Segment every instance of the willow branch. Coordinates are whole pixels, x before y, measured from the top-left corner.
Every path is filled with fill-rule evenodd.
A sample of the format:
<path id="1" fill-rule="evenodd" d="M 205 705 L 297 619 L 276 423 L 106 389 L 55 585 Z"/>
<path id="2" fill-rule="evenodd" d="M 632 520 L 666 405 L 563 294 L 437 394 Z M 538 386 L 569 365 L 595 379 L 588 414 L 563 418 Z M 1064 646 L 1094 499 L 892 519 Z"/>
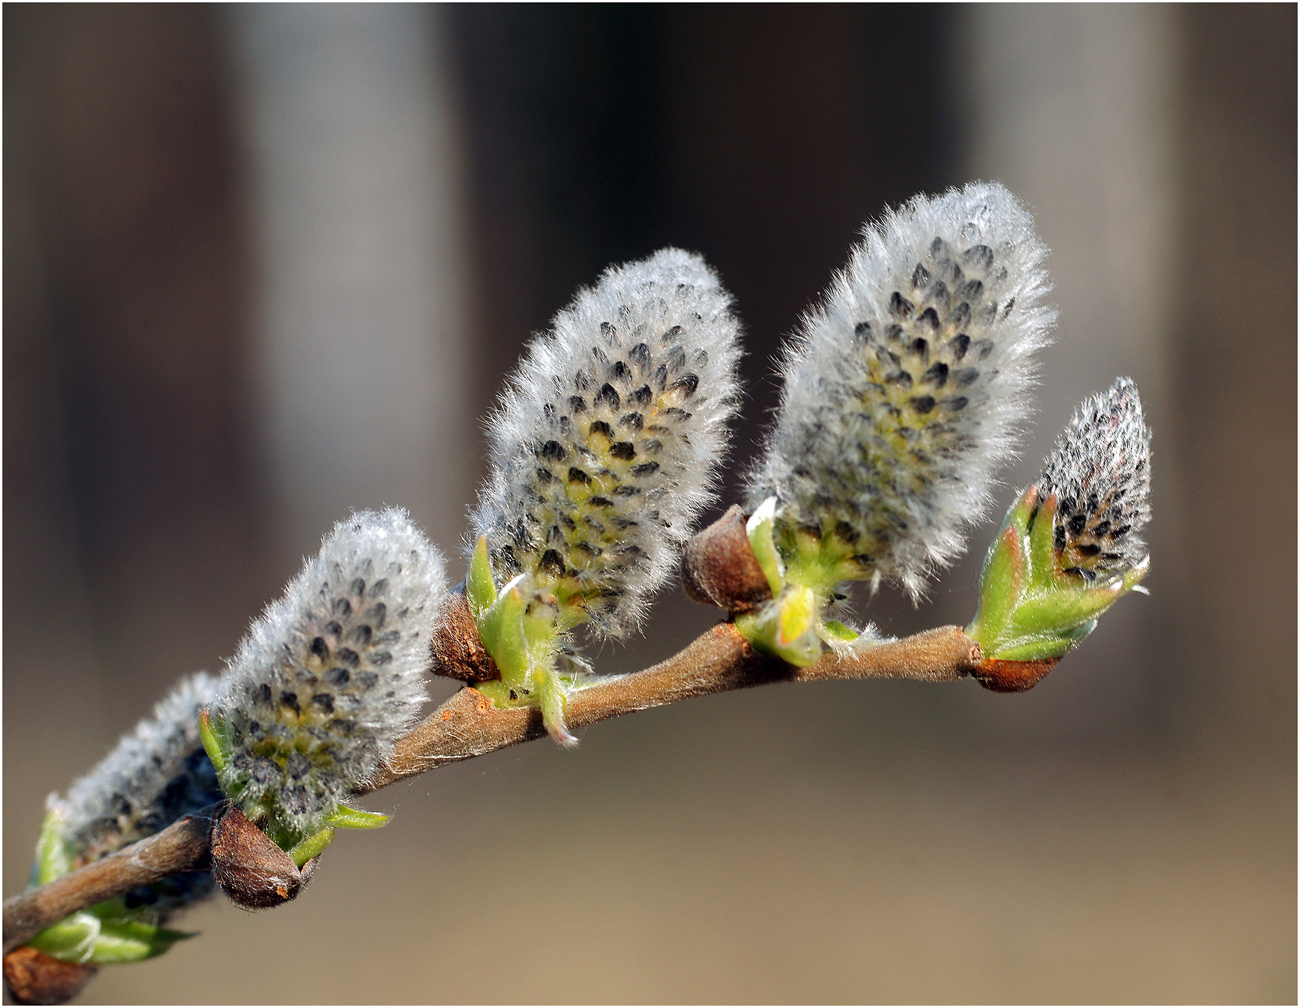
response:
<path id="1" fill-rule="evenodd" d="M 163 830 L 55 880 L 5 900 L 3 908 L 3 933 L 5 954 L 24 944 L 42 930 L 76 912 L 144 885 L 178 873 L 203 869 L 209 866 L 212 828 L 225 803 L 218 803 L 182 817 Z"/>
<path id="2" fill-rule="evenodd" d="M 955 680 L 976 671 L 980 658 L 979 646 L 955 626 L 941 627 L 895 642 L 830 652 L 813 666 L 798 669 L 778 659 L 756 653 L 729 622 L 712 627 L 675 656 L 642 671 L 605 680 L 570 694 L 565 717 L 571 727 L 581 727 L 622 715 L 691 698 L 772 683 L 852 679 L 897 678 L 938 682 Z M 47 884 L 4 901 L 4 952 L 21 946 L 45 928 L 79 910 L 176 873 L 206 868 L 210 864 L 212 828 L 223 807 L 216 804 L 180 819 L 162 831 Z M 366 793 L 451 762 L 471 758 L 546 735 L 539 711 L 534 708 L 496 709 L 477 689 L 463 688 L 398 741 L 385 767 L 358 793 Z"/>
<path id="3" fill-rule="evenodd" d="M 814 665 L 800 669 L 755 651 L 730 623 L 719 623 L 671 658 L 644 670 L 597 683 L 573 693 L 566 701 L 565 720 L 572 729 L 685 699 L 778 682 L 802 682 L 841 679 L 898 678 L 938 682 L 954 680 L 973 673 L 981 657 L 978 645 L 955 626 L 941 627 L 899 641 L 829 652 Z M 546 735 L 540 712 L 535 708 L 497 709 L 476 689 L 463 688 L 398 741 L 386 765 L 363 791 L 370 791 L 451 762 L 471 758 Z"/>

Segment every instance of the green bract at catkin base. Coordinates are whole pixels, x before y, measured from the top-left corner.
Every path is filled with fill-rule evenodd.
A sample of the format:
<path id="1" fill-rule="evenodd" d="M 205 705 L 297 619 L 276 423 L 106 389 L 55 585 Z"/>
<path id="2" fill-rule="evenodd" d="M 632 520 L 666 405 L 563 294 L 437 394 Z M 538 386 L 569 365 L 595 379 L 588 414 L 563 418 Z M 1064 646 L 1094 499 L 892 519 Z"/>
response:
<path id="1" fill-rule="evenodd" d="M 1125 593 L 1137 587 L 1149 568 L 1149 557 L 1140 533 L 1149 518 L 1150 432 L 1143 420 L 1138 390 L 1130 379 L 1121 378 L 1106 392 L 1083 402 L 1047 460 L 1038 484 L 1028 488 L 1010 510 L 987 555 L 982 572 L 979 610 L 966 633 L 980 644 L 986 660 L 1029 661 L 1060 658 L 1094 630 L 1097 618 Z"/>
<path id="2" fill-rule="evenodd" d="M 806 315 L 784 358 L 782 404 L 765 453 L 747 480 L 751 544 L 760 558 L 767 550 L 773 602 L 735 623 L 757 647 L 804 666 L 853 635 L 844 626 L 822 619 L 840 581 L 889 579 L 917 597 L 927 576 L 961 552 L 966 527 L 980 518 L 988 506 L 994 471 L 1012 455 L 1033 377 L 1033 353 L 1045 344 L 1055 313 L 1046 303 L 1050 285 L 1042 263 L 1047 255 L 1025 207 L 1000 184 L 974 183 L 933 198 L 919 196 L 871 226 L 819 304 Z"/>
<path id="3" fill-rule="evenodd" d="M 388 817 L 350 808 L 344 800 L 369 779 L 426 699 L 425 676 L 437 608 L 446 588 L 441 555 L 401 508 L 360 513 L 338 524 L 279 599 L 251 627 L 222 680 L 222 690 L 200 721 L 201 735 L 227 797 L 300 866 L 327 846 L 336 828 L 366 828 L 384 824 Z"/>
<path id="4" fill-rule="evenodd" d="M 485 647 L 500 671 L 501 679 L 475 684 L 496 706 L 534 705 L 540 708 L 549 731 L 561 744 L 574 745 L 578 741 L 564 725 L 564 706 L 566 694 L 590 678 L 571 655 L 562 655 L 567 633 L 586 619 L 582 605 L 564 604 L 531 573 L 520 573 L 498 591 L 493 582 L 485 537 L 480 537 L 473 556 L 467 583 L 467 601 Z M 562 656 L 568 668 L 559 668 Z"/>
<path id="5" fill-rule="evenodd" d="M 795 665 L 806 666 L 818 660 L 825 646 L 838 647 L 858 640 L 858 633 L 840 621 L 824 619 L 824 613 L 836 598 L 835 585 L 857 576 L 857 565 L 825 547 L 821 538 L 776 520 L 776 497 L 769 497 L 751 516 L 746 527 L 750 544 L 767 580 L 774 600 L 755 611 L 735 617 L 736 628 L 754 645 Z"/>
<path id="6" fill-rule="evenodd" d="M 197 712 L 217 693 L 218 678 L 199 672 L 182 682 L 96 766 L 72 785 L 65 798 L 50 796 L 31 874 L 31 885 L 43 885 L 103 856 L 156 833 L 180 818 L 222 799 L 214 768 L 199 743 Z M 85 964 L 127 963 L 152 958 L 189 935 L 163 926 L 180 911 L 211 894 L 213 887 L 210 872 L 182 872 L 85 909 L 42 931 L 27 944 L 60 960 Z"/>
<path id="7" fill-rule="evenodd" d="M 555 316 L 551 329 L 533 339 L 488 422 L 491 471 L 472 516 L 471 563 L 465 593 L 485 647 L 500 669 L 501 680 L 476 686 L 496 704 L 540 706 L 548 731 L 564 745 L 577 743 L 564 724 L 565 694 L 584 680 L 583 665 L 572 653 L 571 631 L 587 622 L 599 636 L 619 638 L 638 624 L 652 595 L 673 571 L 697 514 L 710 500 L 727 439 L 726 425 L 737 400 L 738 327 L 729 296 L 700 256 L 666 248 L 645 260 L 608 269 L 594 288 L 581 290 L 571 305 Z"/>

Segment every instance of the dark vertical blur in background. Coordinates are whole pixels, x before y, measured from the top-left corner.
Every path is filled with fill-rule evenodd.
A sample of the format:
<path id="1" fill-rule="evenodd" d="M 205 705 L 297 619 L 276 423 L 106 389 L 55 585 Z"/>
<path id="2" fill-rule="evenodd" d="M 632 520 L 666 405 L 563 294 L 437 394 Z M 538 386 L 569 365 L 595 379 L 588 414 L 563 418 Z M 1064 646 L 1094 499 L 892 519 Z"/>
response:
<path id="1" fill-rule="evenodd" d="M 397 814 L 385 831 L 340 837 L 302 900 L 253 917 L 214 900 L 185 919 L 204 935 L 147 964 L 105 969 L 84 998 L 119 1002 L 660 1001 L 1283 1001 L 1296 999 L 1296 9 L 1286 6 L 915 7 L 645 6 L 282 7 L 7 5 L 4 12 L 4 893 L 22 888 L 45 797 L 91 765 L 181 673 L 219 664 L 335 517 L 384 502 L 405 504 L 453 556 L 482 466 L 481 416 L 528 336 L 606 265 L 674 244 L 705 253 L 739 301 L 748 353 L 733 472 L 749 460 L 776 396 L 771 357 L 868 219 L 889 204 L 977 177 L 1001 178 L 1033 207 L 1049 247 L 1063 324 L 1044 362 L 1037 426 L 1007 487 L 1026 483 L 1077 401 L 1124 373 L 1138 380 L 1156 435 L 1151 597 L 1129 596 L 1043 685 L 1020 697 L 910 683 L 830 684 L 709 698 L 591 728 L 574 754 L 541 742 L 446 769 L 376 796 L 371 805 Z M 858 608 L 894 634 L 969 618 L 989 522 L 919 611 L 888 591 Z M 598 668 L 624 671 L 665 657 L 715 618 L 665 592 L 645 639 L 597 654 Z"/>

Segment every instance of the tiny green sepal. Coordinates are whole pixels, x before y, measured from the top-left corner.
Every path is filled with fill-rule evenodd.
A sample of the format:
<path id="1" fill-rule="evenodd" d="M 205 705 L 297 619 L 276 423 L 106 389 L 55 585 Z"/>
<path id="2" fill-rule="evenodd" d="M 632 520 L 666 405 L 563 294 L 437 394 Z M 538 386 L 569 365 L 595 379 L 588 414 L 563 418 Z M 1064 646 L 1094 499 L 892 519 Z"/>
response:
<path id="1" fill-rule="evenodd" d="M 1050 493 L 1043 499 L 1036 486 L 1030 486 L 1014 509 L 1016 533 L 1021 534 L 1028 528 L 1028 552 L 1031 571 L 1042 572 L 1052 570 L 1055 564 L 1054 530 L 1057 513 L 1058 501 L 1055 493 Z"/>
<path id="2" fill-rule="evenodd" d="M 858 634 L 841 622 L 823 618 L 839 582 L 861 578 L 861 570 L 833 535 L 822 536 L 814 531 L 792 528 L 777 511 L 777 497 L 769 497 L 758 507 L 745 525 L 749 542 L 773 596 L 755 612 L 735 616 L 734 626 L 756 649 L 803 668 L 820 660 L 827 646 L 835 647 L 858 640 Z"/>
<path id="3" fill-rule="evenodd" d="M 566 706 L 566 692 L 554 670 L 548 670 L 537 677 L 537 692 L 544 723 L 549 733 L 559 744 L 570 748 L 578 745 L 578 739 L 568 728 L 565 720 Z"/>
<path id="4" fill-rule="evenodd" d="M 198 723 L 199 736 L 201 743 L 218 774 L 222 773 L 228 764 L 232 747 L 227 727 L 221 718 L 212 716 L 205 707 L 199 714 Z"/>
<path id="5" fill-rule="evenodd" d="M 1036 596 L 1023 597 L 1013 614 L 1008 627 L 1008 637 L 1033 637 L 1062 628 L 1072 629 L 1094 620 L 1123 594 L 1123 583 L 1117 578 L 1110 586 L 1099 588 L 1066 588 Z"/>
<path id="6" fill-rule="evenodd" d="M 769 497 L 758 507 L 745 526 L 749 541 L 774 597 L 755 612 L 736 616 L 734 626 L 755 648 L 802 668 L 820 660 L 826 645 L 835 646 L 856 640 L 859 635 L 840 622 L 822 618 L 838 582 L 855 577 L 858 569 L 846 561 L 841 549 L 830 539 L 787 527 L 776 512 L 776 497 Z"/>
<path id="7" fill-rule="evenodd" d="M 474 549 L 466 581 L 466 591 L 467 603 L 473 616 L 477 619 L 497 598 L 497 592 L 492 573 L 487 544 L 486 536 L 480 536 Z"/>
<path id="8" fill-rule="evenodd" d="M 975 628 L 987 638 L 994 639 L 1002 635 L 1009 622 L 1023 587 L 1025 568 L 1025 559 L 1019 531 L 1010 521 L 1015 511 L 999 533 L 986 559 L 981 585 L 980 607 L 970 633 L 976 639 L 980 639 Z"/>
<path id="9" fill-rule="evenodd" d="M 860 634 L 842 622 L 835 620 L 825 620 L 822 624 L 824 638 L 830 641 L 842 643 L 851 643 L 858 640 Z"/>
<path id="10" fill-rule="evenodd" d="M 806 586 L 791 586 L 782 601 L 777 622 L 776 644 L 780 648 L 788 648 L 807 637 L 814 627 L 817 616 L 816 597 L 812 589 Z"/>
<path id="11" fill-rule="evenodd" d="M 775 497 L 769 497 L 757 508 L 746 524 L 746 531 L 752 550 L 767 581 L 774 598 L 780 594 L 784 581 L 785 570 L 775 543 L 775 510 L 777 501 Z"/>
<path id="12" fill-rule="evenodd" d="M 1076 646 L 1095 628 L 1096 620 L 1084 624 L 1074 630 L 1060 635 L 1022 643 L 1011 642 L 996 655 L 999 660 L 1017 662 L 1029 662 L 1061 658 Z"/>
<path id="13" fill-rule="evenodd" d="M 307 861 L 323 852 L 333 840 L 335 831 L 333 826 L 327 826 L 314 834 L 301 841 L 286 852 L 300 870 Z M 330 821 L 334 821 L 337 811 L 329 817 Z"/>
<path id="14" fill-rule="evenodd" d="M 51 801 L 47 806 L 47 813 L 43 821 L 38 840 L 36 858 L 32 867 L 31 882 L 33 886 L 43 885 L 69 873 L 73 866 L 72 849 L 63 834 L 63 816 L 57 804 Z"/>
<path id="15" fill-rule="evenodd" d="M 1058 659 L 1079 644 L 1094 629 L 1097 619 L 1122 595 L 1136 587 L 1149 568 L 1148 558 L 1123 575 L 1101 583 L 1091 583 L 1063 570 L 1052 541 L 1057 505 L 1055 494 L 1041 499 L 1037 486 L 1029 487 L 1009 511 L 986 556 L 981 579 L 979 608 L 966 633 L 980 645 L 986 660 L 1027 661 Z"/>
<path id="16" fill-rule="evenodd" d="M 38 933 L 27 944 L 48 955 L 68 962 L 87 963 L 92 953 L 94 942 L 99 933 L 101 923 L 98 918 L 87 911 L 79 911 Z"/>
<path id="17" fill-rule="evenodd" d="M 390 821 L 391 817 L 385 814 L 359 809 L 344 805 L 340 805 L 325 819 L 328 825 L 336 828 L 359 829 L 370 829 L 383 827 Z"/>
<path id="18" fill-rule="evenodd" d="M 755 612 L 737 616 L 734 621 L 737 630 L 758 650 L 775 656 L 793 665 L 805 667 L 814 663 L 821 657 L 823 650 L 822 640 L 818 632 L 819 626 L 805 594 L 809 589 L 794 588 Z"/>

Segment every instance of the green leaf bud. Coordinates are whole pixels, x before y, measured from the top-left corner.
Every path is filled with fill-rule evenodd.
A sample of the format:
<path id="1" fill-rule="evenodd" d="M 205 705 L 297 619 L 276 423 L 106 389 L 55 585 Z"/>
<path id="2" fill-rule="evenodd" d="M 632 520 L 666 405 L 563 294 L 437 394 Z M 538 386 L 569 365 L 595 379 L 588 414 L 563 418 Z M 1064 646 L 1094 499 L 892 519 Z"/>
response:
<path id="1" fill-rule="evenodd" d="M 981 645 L 985 661 L 980 680 L 994 689 L 1024 689 L 1032 686 L 1051 665 L 1091 633 L 1099 616 L 1143 578 L 1150 563 L 1139 533 L 1149 519 L 1149 430 L 1143 421 L 1137 388 L 1129 379 L 1119 379 L 1110 390 L 1081 404 L 1047 461 L 1039 483 L 1025 490 L 1010 510 L 987 555 L 982 572 L 979 610 L 966 632 Z"/>

